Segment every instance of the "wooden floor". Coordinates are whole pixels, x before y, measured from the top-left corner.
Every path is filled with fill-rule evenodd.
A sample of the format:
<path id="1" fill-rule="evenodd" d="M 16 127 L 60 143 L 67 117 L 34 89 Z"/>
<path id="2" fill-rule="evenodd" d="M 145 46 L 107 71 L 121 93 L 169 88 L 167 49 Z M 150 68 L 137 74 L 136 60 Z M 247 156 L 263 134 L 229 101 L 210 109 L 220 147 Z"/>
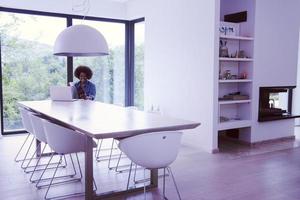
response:
<path id="1" fill-rule="evenodd" d="M 197 151 L 189 147 L 183 146 L 177 160 L 172 166 L 183 200 L 300 200 L 300 150 L 298 141 L 293 142 L 288 141 L 281 143 L 273 144 L 252 148 L 241 146 L 234 148 L 234 144 L 221 145 L 221 152 L 217 154 L 211 154 Z M 10 136 L 0 138 L 0 199 L 11 200 L 34 200 L 43 199 L 45 189 L 37 190 L 33 185 L 28 182 L 29 174 L 25 174 L 20 168 L 20 163 L 15 163 L 13 159 L 19 146 L 24 138 L 24 136 Z M 94 170 L 95 178 L 100 192 L 119 189 L 126 187 L 127 173 L 116 173 L 107 169 L 107 162 L 95 163 Z M 77 192 L 83 190 L 83 184 L 79 182 L 71 184 L 58 186 L 50 192 L 50 195 L 68 192 Z M 174 186 L 169 178 L 167 178 L 167 195 L 170 200 L 176 200 L 177 198 Z M 147 192 L 147 200 L 157 200 L 161 199 L 161 180 L 159 189 Z M 130 196 L 119 199 L 136 200 L 143 199 L 142 193 Z M 83 197 L 69 198 L 70 199 L 85 199 Z M 141 177 L 141 170 L 137 176 Z M 124 163 L 128 161 L 123 159 Z"/>

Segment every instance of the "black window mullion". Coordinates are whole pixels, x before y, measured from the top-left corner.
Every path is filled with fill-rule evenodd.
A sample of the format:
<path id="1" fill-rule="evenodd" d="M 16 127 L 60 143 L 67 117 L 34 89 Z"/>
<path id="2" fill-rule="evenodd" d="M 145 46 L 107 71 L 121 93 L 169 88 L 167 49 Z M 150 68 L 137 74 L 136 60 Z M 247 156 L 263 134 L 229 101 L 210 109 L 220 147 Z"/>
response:
<path id="1" fill-rule="evenodd" d="M 134 104 L 134 23 L 132 22 L 128 22 L 127 21 L 125 31 L 126 29 L 125 35 L 126 39 L 125 46 L 125 106 L 133 106 Z"/>
<path id="2" fill-rule="evenodd" d="M 67 85 L 69 82 L 73 82 L 73 57 L 67 57 Z M 71 17 L 67 17 L 67 27 L 72 26 L 72 19 Z"/>

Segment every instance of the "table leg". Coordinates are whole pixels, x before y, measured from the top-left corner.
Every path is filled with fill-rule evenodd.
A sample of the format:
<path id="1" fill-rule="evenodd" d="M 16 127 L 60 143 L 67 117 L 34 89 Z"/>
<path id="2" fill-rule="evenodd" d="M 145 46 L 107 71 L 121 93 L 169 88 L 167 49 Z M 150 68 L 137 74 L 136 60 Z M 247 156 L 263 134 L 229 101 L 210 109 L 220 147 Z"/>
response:
<path id="1" fill-rule="evenodd" d="M 41 144 L 40 146 L 41 142 L 37 139 L 36 140 L 36 146 L 37 150 L 36 151 L 36 155 L 37 157 L 41 156 Z"/>
<path id="2" fill-rule="evenodd" d="M 153 187 L 158 187 L 158 169 L 152 169 L 151 171 L 150 178 L 151 178 L 150 183 L 151 181 L 150 185 Z"/>
<path id="3" fill-rule="evenodd" d="M 86 137 L 85 156 L 85 200 L 90 200 L 94 199 L 93 182 L 93 140 L 91 137 L 87 136 Z"/>

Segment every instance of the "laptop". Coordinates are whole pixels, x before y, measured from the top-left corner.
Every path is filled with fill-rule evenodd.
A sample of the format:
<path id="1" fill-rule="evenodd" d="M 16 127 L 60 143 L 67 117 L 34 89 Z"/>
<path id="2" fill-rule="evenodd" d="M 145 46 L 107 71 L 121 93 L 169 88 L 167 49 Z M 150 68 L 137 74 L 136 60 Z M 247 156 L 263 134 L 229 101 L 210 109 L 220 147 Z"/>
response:
<path id="1" fill-rule="evenodd" d="M 75 94 L 76 90 L 74 86 L 50 86 L 50 96 L 51 100 L 56 101 L 73 101 L 78 99 L 75 99 Z"/>

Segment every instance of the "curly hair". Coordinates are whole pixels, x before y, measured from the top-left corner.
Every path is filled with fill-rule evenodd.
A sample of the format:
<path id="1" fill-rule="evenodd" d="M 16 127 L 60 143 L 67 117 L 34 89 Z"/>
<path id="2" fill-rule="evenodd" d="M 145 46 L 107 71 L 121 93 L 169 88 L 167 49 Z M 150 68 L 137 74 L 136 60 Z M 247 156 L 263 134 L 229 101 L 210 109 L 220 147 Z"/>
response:
<path id="1" fill-rule="evenodd" d="M 92 78 L 93 73 L 91 69 L 90 68 L 86 66 L 81 65 L 77 67 L 74 72 L 74 76 L 78 78 L 78 80 L 81 72 L 82 74 L 82 72 L 86 74 L 88 80 Z"/>

